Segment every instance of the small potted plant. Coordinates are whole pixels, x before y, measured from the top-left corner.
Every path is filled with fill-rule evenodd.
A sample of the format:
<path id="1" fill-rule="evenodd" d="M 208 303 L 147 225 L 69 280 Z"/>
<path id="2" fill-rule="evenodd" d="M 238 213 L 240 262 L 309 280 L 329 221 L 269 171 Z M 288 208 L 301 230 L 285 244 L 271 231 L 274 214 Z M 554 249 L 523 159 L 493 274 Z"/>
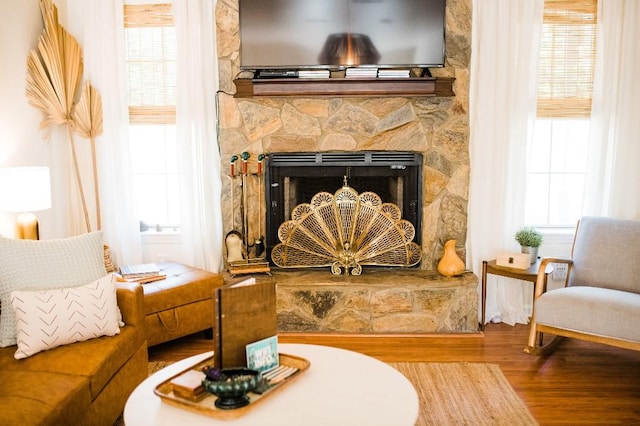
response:
<path id="1" fill-rule="evenodd" d="M 523 227 L 515 233 L 514 237 L 516 241 L 520 244 L 521 248 L 521 252 L 529 254 L 531 264 L 535 263 L 537 259 L 538 249 L 541 244 L 543 240 L 543 235 L 539 231 L 532 227 Z"/>

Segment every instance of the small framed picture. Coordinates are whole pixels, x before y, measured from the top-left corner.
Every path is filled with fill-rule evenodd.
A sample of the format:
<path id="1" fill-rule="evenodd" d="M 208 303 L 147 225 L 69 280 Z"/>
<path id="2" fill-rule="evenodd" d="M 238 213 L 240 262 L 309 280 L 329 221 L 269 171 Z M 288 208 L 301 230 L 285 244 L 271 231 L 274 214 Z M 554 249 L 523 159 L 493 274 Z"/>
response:
<path id="1" fill-rule="evenodd" d="M 269 371 L 279 366 L 279 362 L 278 343 L 277 336 L 274 336 L 246 345 L 247 368 L 256 370 L 262 373 Z"/>

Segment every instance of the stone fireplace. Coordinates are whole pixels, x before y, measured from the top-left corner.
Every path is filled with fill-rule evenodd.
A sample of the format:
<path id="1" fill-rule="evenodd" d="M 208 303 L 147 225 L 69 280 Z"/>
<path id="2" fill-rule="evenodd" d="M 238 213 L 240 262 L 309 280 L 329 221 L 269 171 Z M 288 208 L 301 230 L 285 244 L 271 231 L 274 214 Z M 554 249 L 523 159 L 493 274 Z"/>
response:
<path id="1" fill-rule="evenodd" d="M 312 155 L 315 162 L 319 154 L 352 154 L 357 157 L 373 153 L 396 154 L 414 153 L 419 175 L 415 182 L 420 203 L 412 206 L 413 199 L 405 195 L 400 196 L 404 219 L 413 218 L 422 252 L 420 268 L 410 270 L 418 280 L 403 278 L 404 271 L 392 279 L 366 290 L 357 278 L 332 277 L 329 270 L 319 270 L 311 274 L 320 287 L 293 288 L 300 274 L 292 273 L 290 282 L 282 284 L 286 278 L 278 272 L 279 297 L 279 320 L 302 325 L 303 330 L 383 331 L 402 321 L 402 332 L 430 332 L 471 331 L 477 321 L 470 312 L 477 311 L 476 277 L 469 273 L 460 278 L 442 278 L 435 271 L 446 240 L 455 239 L 458 255 L 464 260 L 465 250 L 469 172 L 469 129 L 468 120 L 469 66 L 471 51 L 471 0 L 448 0 L 446 16 L 446 67 L 430 69 L 434 77 L 454 77 L 453 96 L 419 97 L 415 96 L 371 97 L 333 96 L 319 97 L 291 96 L 268 96 L 249 98 L 234 98 L 237 89 L 232 81 L 240 76 L 237 0 L 219 0 L 216 9 L 220 91 L 218 97 L 219 141 L 223 174 L 222 204 L 224 234 L 239 225 L 238 192 L 231 193 L 238 183 L 227 176 L 229 159 L 243 152 L 250 152 L 249 175 L 246 186 L 249 217 L 248 241 L 253 241 L 267 234 L 268 244 L 273 244 L 273 231 L 268 230 L 270 225 L 281 221 L 297 198 L 276 198 L 265 185 L 265 176 L 257 176 L 257 159 L 260 154 L 282 159 L 281 155 L 303 153 Z M 366 168 L 359 170 L 352 166 L 350 170 L 353 185 Z M 355 305 L 367 307 L 355 316 L 345 313 Z M 272 213 L 273 201 L 281 203 L 282 213 Z M 296 303 L 304 312 L 293 313 Z M 280 304 L 289 300 L 292 305 L 291 309 Z M 359 320 L 368 316 L 369 326 Z M 373 277 L 362 272 L 361 280 Z M 344 315 L 338 315 L 334 310 L 340 307 Z M 342 292 L 350 284 L 353 290 Z M 341 176 L 347 169 L 335 173 Z M 435 312 L 440 320 L 431 317 Z"/>

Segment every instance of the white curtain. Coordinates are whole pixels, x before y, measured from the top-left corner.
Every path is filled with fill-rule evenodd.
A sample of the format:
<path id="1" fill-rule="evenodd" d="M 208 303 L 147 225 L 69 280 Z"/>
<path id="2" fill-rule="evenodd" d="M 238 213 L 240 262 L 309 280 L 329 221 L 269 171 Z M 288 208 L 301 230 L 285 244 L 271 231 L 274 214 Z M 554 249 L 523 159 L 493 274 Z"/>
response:
<path id="1" fill-rule="evenodd" d="M 176 28 L 178 60 L 177 69 L 177 124 L 178 156 L 180 172 L 182 239 L 182 262 L 216 272 L 222 269 L 222 237 L 220 157 L 217 138 L 216 94 L 218 87 L 217 55 L 215 29 L 215 0 L 174 0 L 173 7 Z"/>
<path id="2" fill-rule="evenodd" d="M 138 223 L 132 190 L 128 134 L 128 117 L 124 52 L 123 11 L 123 0 L 113 0 L 89 1 L 84 0 L 68 0 L 58 7 L 66 13 L 66 29 L 75 36 L 82 48 L 84 64 L 83 81 L 89 81 L 101 94 L 103 110 L 103 134 L 97 138 L 98 175 L 101 206 L 102 226 L 105 242 L 110 246 L 116 265 L 141 263 L 141 248 Z M 84 157 L 83 163 L 84 185 L 88 195 L 87 203 L 93 207 L 93 184 L 90 169 L 89 141 L 78 138 L 78 145 L 83 145 Z M 96 231 L 95 209 L 92 210 L 91 226 Z M 80 211 L 81 207 L 77 205 L 76 211 Z"/>
<path id="3" fill-rule="evenodd" d="M 595 76 L 591 122 L 591 132 L 585 203 L 585 214 L 609 216 L 640 220 L 640 168 L 637 164 L 640 160 L 640 82 L 638 78 L 640 67 L 640 0 L 607 0 L 598 2 L 598 26 Z"/>
<path id="4" fill-rule="evenodd" d="M 527 140 L 531 137 L 536 110 L 536 83 L 539 34 L 541 30 L 544 0 L 474 0 L 473 5 L 471 73 L 470 78 L 470 159 L 471 168 L 468 216 L 467 263 L 477 275 L 481 276 L 481 261 L 495 258 L 502 251 L 520 251 L 512 235 L 523 224 L 526 171 L 526 154 Z M 490 275 L 488 280 L 486 320 L 500 321 L 511 324 L 528 322 L 532 290 L 530 283 L 499 278 Z"/>

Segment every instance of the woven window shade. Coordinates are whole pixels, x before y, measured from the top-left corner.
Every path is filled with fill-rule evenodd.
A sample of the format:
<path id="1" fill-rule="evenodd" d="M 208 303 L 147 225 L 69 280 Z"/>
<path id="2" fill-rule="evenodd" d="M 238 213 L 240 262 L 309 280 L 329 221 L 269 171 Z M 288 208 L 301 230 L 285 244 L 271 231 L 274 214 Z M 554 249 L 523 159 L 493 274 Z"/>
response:
<path id="1" fill-rule="evenodd" d="M 174 26 L 174 22 L 171 8 L 171 4 L 124 4 L 124 24 L 125 28 L 135 27 L 139 28 L 144 27 Z"/>
<path id="2" fill-rule="evenodd" d="M 538 94 L 537 113 L 538 117 L 590 117 L 595 59 L 597 0 L 545 0 L 538 78 Z"/>
<path id="3" fill-rule="evenodd" d="M 170 4 L 126 4 L 124 8 L 124 18 L 128 81 L 129 109 L 130 122 L 138 124 L 174 124 L 176 112 L 176 44 L 174 23 Z"/>

